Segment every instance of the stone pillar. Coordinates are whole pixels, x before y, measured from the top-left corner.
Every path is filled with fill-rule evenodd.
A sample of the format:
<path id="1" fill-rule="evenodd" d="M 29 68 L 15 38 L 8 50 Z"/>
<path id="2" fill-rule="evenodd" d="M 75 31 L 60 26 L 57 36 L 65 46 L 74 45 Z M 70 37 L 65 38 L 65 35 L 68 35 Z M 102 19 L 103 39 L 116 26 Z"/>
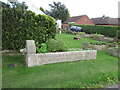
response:
<path id="1" fill-rule="evenodd" d="M 30 67 L 36 65 L 36 56 L 35 58 L 36 50 L 35 41 L 33 40 L 26 40 L 26 54 L 27 52 L 26 57 L 26 63 L 28 67 Z"/>
<path id="2" fill-rule="evenodd" d="M 34 40 L 26 40 L 26 50 L 27 54 L 35 54 L 36 53 L 36 49 L 35 42 Z"/>

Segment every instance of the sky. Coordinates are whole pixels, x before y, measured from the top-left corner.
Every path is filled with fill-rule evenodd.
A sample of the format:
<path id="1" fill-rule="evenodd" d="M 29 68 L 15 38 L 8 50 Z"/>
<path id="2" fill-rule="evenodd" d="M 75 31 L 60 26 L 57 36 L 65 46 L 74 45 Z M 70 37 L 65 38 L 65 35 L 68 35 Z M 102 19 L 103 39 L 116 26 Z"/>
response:
<path id="1" fill-rule="evenodd" d="M 117 18 L 118 16 L 118 3 L 120 0 L 17 0 L 20 2 L 25 1 L 29 8 L 28 9 L 33 11 L 37 13 L 39 12 L 39 7 L 43 7 L 46 10 L 50 10 L 50 8 L 48 4 L 52 4 L 54 2 L 52 1 L 58 2 L 58 1 L 65 5 L 68 9 L 70 13 L 70 16 L 72 16 L 86 15 L 90 18 L 102 17 L 103 15 L 113 18 Z M 7 2 L 7 0 L 0 0 L 0 1 Z"/>

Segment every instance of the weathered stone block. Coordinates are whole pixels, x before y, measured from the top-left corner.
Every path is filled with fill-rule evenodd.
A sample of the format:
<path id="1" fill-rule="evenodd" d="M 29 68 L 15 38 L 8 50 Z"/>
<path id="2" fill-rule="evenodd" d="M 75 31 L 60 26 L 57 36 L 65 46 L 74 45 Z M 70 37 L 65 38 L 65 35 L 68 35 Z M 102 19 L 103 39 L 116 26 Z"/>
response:
<path id="1" fill-rule="evenodd" d="M 67 62 L 74 61 L 85 60 L 96 59 L 96 57 L 97 51 L 95 50 L 88 50 L 86 51 L 78 51 L 64 52 L 49 53 L 34 54 L 27 54 L 26 61 L 28 67 L 30 67 L 38 65 L 48 64 L 52 63 Z"/>
<path id="2" fill-rule="evenodd" d="M 34 40 L 26 40 L 26 50 L 27 54 L 35 54 L 36 52 L 36 48 Z"/>

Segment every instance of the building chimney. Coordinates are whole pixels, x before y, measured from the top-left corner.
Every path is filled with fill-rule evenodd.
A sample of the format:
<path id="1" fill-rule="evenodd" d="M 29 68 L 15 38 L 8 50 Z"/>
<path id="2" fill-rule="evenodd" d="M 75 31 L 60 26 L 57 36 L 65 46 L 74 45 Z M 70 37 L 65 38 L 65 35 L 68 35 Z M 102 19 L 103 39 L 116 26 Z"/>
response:
<path id="1" fill-rule="evenodd" d="M 104 16 L 103 14 L 102 19 L 105 19 L 105 15 Z"/>

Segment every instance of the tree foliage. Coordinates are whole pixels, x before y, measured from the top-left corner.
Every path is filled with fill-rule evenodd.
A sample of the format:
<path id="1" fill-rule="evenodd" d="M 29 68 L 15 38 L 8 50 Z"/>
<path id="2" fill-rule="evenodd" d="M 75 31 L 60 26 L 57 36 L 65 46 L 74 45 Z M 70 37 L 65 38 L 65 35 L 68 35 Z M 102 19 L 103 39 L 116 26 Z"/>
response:
<path id="1" fill-rule="evenodd" d="M 53 4 L 49 4 L 50 8 L 51 6 L 50 12 L 49 10 L 45 10 L 45 14 L 46 14 L 55 18 L 56 19 L 61 19 L 62 21 L 63 22 L 67 20 L 69 17 L 70 19 L 70 14 L 68 10 L 64 4 L 61 4 L 61 2 L 53 2 Z"/>
<path id="2" fill-rule="evenodd" d="M 2 8 L 2 38 L 3 36 L 2 41 L 2 49 L 17 50 L 18 50 L 25 47 L 25 41 L 28 40 L 35 40 L 36 42 L 43 43 L 48 39 L 53 38 L 55 38 L 56 30 L 56 23 L 54 19 L 54 18 L 51 17 L 46 15 L 35 15 L 35 13 L 31 11 L 26 10 L 22 8 L 14 7 L 15 8 L 12 7 L 8 8 Z"/>
<path id="3" fill-rule="evenodd" d="M 0 4 L 2 4 L 2 8 L 10 8 L 10 5 L 0 1 Z"/>

